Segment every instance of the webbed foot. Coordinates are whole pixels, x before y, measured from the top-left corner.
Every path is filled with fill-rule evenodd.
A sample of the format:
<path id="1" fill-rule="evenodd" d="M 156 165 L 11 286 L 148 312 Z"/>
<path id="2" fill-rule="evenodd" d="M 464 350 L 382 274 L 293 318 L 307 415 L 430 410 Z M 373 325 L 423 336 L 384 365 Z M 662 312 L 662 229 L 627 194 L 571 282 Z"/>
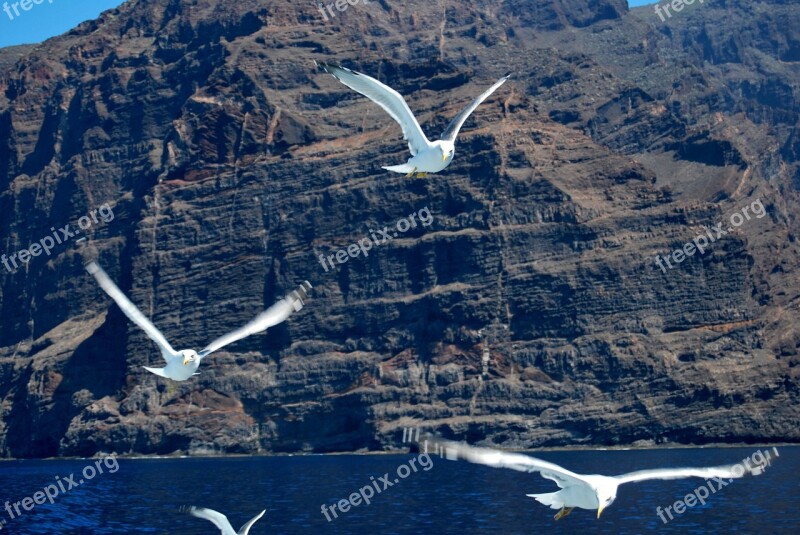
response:
<path id="1" fill-rule="evenodd" d="M 562 508 L 554 517 L 555 520 L 559 520 L 564 517 L 570 514 L 574 508 L 575 507 L 562 507 Z"/>

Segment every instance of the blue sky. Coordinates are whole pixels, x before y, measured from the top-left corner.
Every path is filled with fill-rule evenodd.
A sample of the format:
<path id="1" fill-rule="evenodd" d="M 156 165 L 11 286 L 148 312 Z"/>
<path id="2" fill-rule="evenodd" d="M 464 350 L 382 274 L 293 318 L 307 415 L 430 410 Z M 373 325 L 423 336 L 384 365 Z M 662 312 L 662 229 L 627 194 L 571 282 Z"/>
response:
<path id="1" fill-rule="evenodd" d="M 83 21 L 97 17 L 102 11 L 121 5 L 123 0 L 40 0 L 39 4 L 26 4 L 31 9 L 24 11 L 19 5 L 19 0 L 0 0 L 0 47 L 18 44 L 41 42 L 46 39 L 63 33 L 73 28 Z M 629 0 L 629 5 L 633 6 L 654 3 L 654 0 Z M 18 6 L 15 13 L 14 4 Z M 4 10 L 7 5 L 8 11 Z"/>
<path id="2" fill-rule="evenodd" d="M 40 0 L 39 4 L 33 3 L 29 4 L 29 11 L 24 11 L 19 5 L 19 0 L 0 0 L 0 47 L 18 44 L 41 42 L 46 39 L 63 33 L 73 28 L 83 21 L 95 18 L 103 11 L 121 5 L 123 0 Z M 20 16 L 15 13 L 14 4 L 18 4 L 16 9 Z M 4 8 L 8 5 L 8 13 Z"/>

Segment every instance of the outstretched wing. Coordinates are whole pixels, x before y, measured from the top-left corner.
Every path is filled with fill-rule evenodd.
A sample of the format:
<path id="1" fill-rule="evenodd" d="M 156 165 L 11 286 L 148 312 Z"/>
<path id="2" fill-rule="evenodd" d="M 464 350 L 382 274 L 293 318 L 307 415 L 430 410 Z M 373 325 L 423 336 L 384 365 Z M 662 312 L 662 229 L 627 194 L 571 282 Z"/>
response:
<path id="1" fill-rule="evenodd" d="M 508 80 L 511 75 L 509 74 L 499 80 L 485 92 L 478 97 L 468 106 L 461 111 L 451 122 L 445 131 L 442 135 L 442 140 L 454 142 L 461 128 L 466 120 L 482 102 L 488 98 L 491 94 Z"/>
<path id="2" fill-rule="evenodd" d="M 707 479 L 713 478 L 726 479 L 742 478 L 746 475 L 759 475 L 766 469 L 764 464 L 755 464 L 751 466 L 743 464 L 730 465 L 713 467 L 689 468 L 678 468 L 643 470 L 620 475 L 615 477 L 620 484 L 650 480 L 667 480 L 688 478 L 695 477 Z"/>
<path id="3" fill-rule="evenodd" d="M 266 510 L 265 509 L 246 523 L 241 527 L 237 535 L 248 535 L 249 531 L 253 524 L 261 518 L 265 514 Z"/>
<path id="4" fill-rule="evenodd" d="M 124 294 L 108 276 L 104 270 L 94 261 L 85 266 L 86 270 L 92 275 L 104 291 L 114 300 L 125 315 L 142 329 L 147 335 L 152 340 L 158 345 L 166 362 L 169 363 L 171 358 L 176 358 L 180 356 L 171 346 L 162 334 L 138 309 Z"/>
<path id="5" fill-rule="evenodd" d="M 463 444 L 435 439 L 429 439 L 435 449 L 432 453 L 437 453 L 450 460 L 462 459 L 474 463 L 499 468 L 505 468 L 525 472 L 539 472 L 542 477 L 552 480 L 561 488 L 577 484 L 586 485 L 586 479 L 582 476 L 565 469 L 553 463 L 525 455 L 484 448 L 473 447 Z"/>
<path id="6" fill-rule="evenodd" d="M 198 357 L 202 358 L 226 345 L 251 335 L 265 330 L 284 321 L 294 312 L 301 310 L 304 305 L 304 300 L 312 286 L 307 280 L 299 288 L 257 316 L 244 326 L 215 340 L 204 349 L 198 353 Z"/>
<path id="7" fill-rule="evenodd" d="M 222 533 L 222 535 L 236 535 L 236 533 L 225 515 L 210 509 L 199 507 L 192 506 L 180 508 L 183 512 L 187 512 L 193 516 L 211 521 Z"/>
<path id="8" fill-rule="evenodd" d="M 401 126 L 404 136 L 408 143 L 411 154 L 415 155 L 419 152 L 428 149 L 431 145 L 403 97 L 396 91 L 377 80 L 367 75 L 338 66 L 320 62 L 314 62 L 348 87 L 372 100 L 380 106 Z"/>

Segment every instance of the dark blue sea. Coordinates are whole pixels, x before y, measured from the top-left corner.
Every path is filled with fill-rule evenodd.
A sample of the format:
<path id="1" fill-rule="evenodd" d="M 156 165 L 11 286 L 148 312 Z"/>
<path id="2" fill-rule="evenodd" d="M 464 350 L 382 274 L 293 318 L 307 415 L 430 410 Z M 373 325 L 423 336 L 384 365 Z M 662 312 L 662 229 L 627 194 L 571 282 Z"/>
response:
<path id="1" fill-rule="evenodd" d="M 501 534 L 642 534 L 650 532 L 697 534 L 725 533 L 800 534 L 800 447 L 778 447 L 780 455 L 761 476 L 736 480 L 710 495 L 704 506 L 697 504 L 665 524 L 656 513 L 656 507 L 666 508 L 704 484 L 703 480 L 652 481 L 621 486 L 617 499 L 597 521 L 594 511 L 577 510 L 560 521 L 553 521 L 554 512 L 524 494 L 558 490 L 553 483 L 536 475 L 491 468 L 430 456 L 430 462 L 416 454 L 217 458 L 121 459 L 101 464 L 104 471 L 79 485 L 87 465 L 97 468 L 93 460 L 18 461 L 0 462 L 0 490 L 3 508 L 8 499 L 14 520 L 5 509 L 0 510 L 0 534 L 219 534 L 210 522 L 179 512 L 182 504 L 213 508 L 227 515 L 236 529 L 264 508 L 268 513 L 251 529 L 251 535 L 291 533 L 446 534 L 496 533 Z M 647 468 L 728 464 L 738 462 L 764 447 L 737 448 L 538 452 L 534 455 L 582 473 L 616 474 Z M 368 506 L 363 501 L 328 521 L 321 510 L 370 485 L 379 487 Z M 49 502 L 15 513 L 12 505 L 54 483 L 60 481 L 66 490 Z M 389 488 L 378 482 L 388 472 Z M 77 486 L 68 490 L 70 474 Z"/>

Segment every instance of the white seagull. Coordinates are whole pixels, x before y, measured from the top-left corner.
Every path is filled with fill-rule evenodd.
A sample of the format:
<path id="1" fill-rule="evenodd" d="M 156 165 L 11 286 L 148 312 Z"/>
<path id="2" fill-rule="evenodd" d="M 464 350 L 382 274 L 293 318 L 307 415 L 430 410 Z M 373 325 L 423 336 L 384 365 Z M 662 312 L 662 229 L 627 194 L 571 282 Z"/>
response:
<path id="1" fill-rule="evenodd" d="M 250 529 L 256 521 L 257 521 L 265 514 L 266 510 L 264 510 L 243 525 L 238 532 L 235 531 L 225 515 L 214 510 L 200 507 L 191 506 L 181 508 L 182 512 L 187 512 L 193 516 L 211 521 L 221 531 L 221 535 L 248 535 Z"/>
<path id="2" fill-rule="evenodd" d="M 569 514 L 576 507 L 589 510 L 597 510 L 598 520 L 603 510 L 614 502 L 620 484 L 653 480 L 667 480 L 693 477 L 706 478 L 740 478 L 747 474 L 758 475 L 764 471 L 769 461 L 751 466 L 747 463 L 713 467 L 691 468 L 674 468 L 643 470 L 615 476 L 577 474 L 553 463 L 525 455 L 500 451 L 487 448 L 479 448 L 457 443 L 432 439 L 436 451 L 450 460 L 460 459 L 497 468 L 507 468 L 523 472 L 539 472 L 542 477 L 554 481 L 561 490 L 553 493 L 526 495 L 553 509 L 560 509 L 554 518 L 558 520 Z M 424 447 L 427 453 L 427 440 Z"/>
<path id="3" fill-rule="evenodd" d="M 398 92 L 370 76 L 342 67 L 315 61 L 315 63 L 348 87 L 372 100 L 384 109 L 401 127 L 412 156 L 406 164 L 381 167 L 387 170 L 399 173 L 406 173 L 407 178 L 413 175 L 424 177 L 428 172 L 435 173 L 445 169 L 452 161 L 455 149 L 454 144 L 459 131 L 466 120 L 475 109 L 509 78 L 510 74 L 500 79 L 459 113 L 449 124 L 441 139 L 433 142 L 429 141 L 404 99 Z"/>
<path id="4" fill-rule="evenodd" d="M 304 304 L 303 300 L 312 286 L 307 280 L 296 290 L 261 313 L 244 326 L 217 339 L 199 352 L 189 349 L 175 351 L 159 330 L 151 323 L 123 293 L 96 262 L 91 262 L 85 266 L 87 271 L 92 274 L 102 288 L 117 304 L 127 317 L 145 331 L 148 337 L 157 344 L 167 365 L 162 368 L 143 367 L 148 371 L 162 377 L 178 381 L 184 381 L 194 375 L 204 357 L 228 344 L 265 330 L 284 321 L 294 312 L 301 310 Z"/>

